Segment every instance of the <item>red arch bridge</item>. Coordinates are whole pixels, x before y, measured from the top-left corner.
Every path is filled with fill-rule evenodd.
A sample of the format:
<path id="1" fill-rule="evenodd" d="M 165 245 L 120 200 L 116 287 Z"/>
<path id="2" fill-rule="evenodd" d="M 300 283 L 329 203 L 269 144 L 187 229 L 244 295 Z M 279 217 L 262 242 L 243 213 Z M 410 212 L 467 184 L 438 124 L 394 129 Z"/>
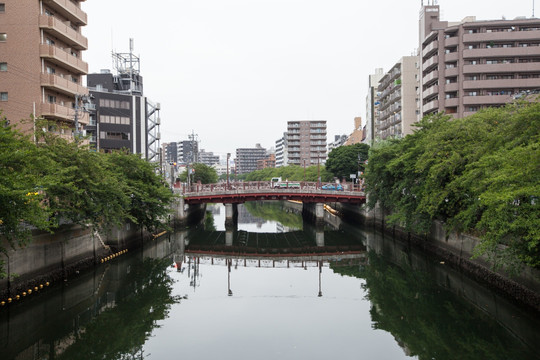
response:
<path id="1" fill-rule="evenodd" d="M 226 208 L 226 224 L 231 224 L 234 210 L 233 205 L 250 201 L 261 201 L 284 200 L 298 201 L 303 203 L 303 209 L 314 216 L 318 221 L 323 219 L 324 213 L 323 205 L 327 203 L 338 202 L 342 203 L 361 204 L 365 203 L 366 197 L 360 186 L 356 184 L 343 184 L 308 182 L 282 182 L 277 186 L 268 181 L 264 182 L 244 182 L 208 184 L 197 184 L 186 187 L 175 188 L 175 193 L 181 194 L 176 214 L 176 219 L 182 221 L 186 218 L 184 205 L 194 205 L 210 203 L 224 203 Z"/>

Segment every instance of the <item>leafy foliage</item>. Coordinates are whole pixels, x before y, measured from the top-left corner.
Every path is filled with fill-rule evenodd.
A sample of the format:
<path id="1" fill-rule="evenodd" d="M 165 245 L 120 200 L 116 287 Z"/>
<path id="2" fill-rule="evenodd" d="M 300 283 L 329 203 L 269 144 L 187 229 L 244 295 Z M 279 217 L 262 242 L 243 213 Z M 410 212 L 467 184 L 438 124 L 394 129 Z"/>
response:
<path id="1" fill-rule="evenodd" d="M 359 143 L 335 148 L 329 153 L 327 162 L 326 163 L 326 168 L 336 177 L 343 179 L 349 179 L 350 174 L 356 174 L 359 172 L 363 172 L 365 167 L 365 162 L 368 158 L 368 152 L 369 148 L 368 144 Z"/>
<path id="2" fill-rule="evenodd" d="M 476 256 L 485 254 L 490 257 L 495 267 L 524 263 L 533 266 L 540 266 L 540 223 L 539 212 L 540 184 L 538 175 L 540 171 L 540 102 L 510 104 L 503 108 L 484 110 L 464 119 L 453 120 L 441 114 L 424 118 L 414 133 L 402 139 L 383 142 L 371 149 L 366 177 L 369 206 L 373 208 L 378 203 L 388 215 L 388 220 L 417 233 L 427 233 L 433 220 L 445 221 L 448 231 L 466 232 L 481 237 L 481 244 L 476 250 Z"/>
<path id="3" fill-rule="evenodd" d="M 31 230 L 35 228 L 52 232 L 62 223 L 74 223 L 95 228 L 106 229 L 115 224 L 120 224 L 128 220 L 152 230 L 162 225 L 162 220 L 168 213 L 173 194 L 165 185 L 152 164 L 135 155 L 124 153 L 103 154 L 91 151 L 86 147 L 46 132 L 36 132 L 37 144 L 7 125 L 5 121 L 0 121 L 0 236 L 5 237 L 13 248 L 23 246 L 31 238 Z M 37 128 L 47 128 L 45 121 L 37 118 Z"/>
<path id="4" fill-rule="evenodd" d="M 200 163 L 194 163 L 191 168 L 194 169 L 194 173 L 191 176 L 191 180 L 193 184 L 199 181 L 203 184 L 209 184 L 216 183 L 218 179 L 217 173 L 215 169 L 207 165 Z M 180 174 L 179 177 L 180 181 L 185 182 L 187 181 L 187 170 Z"/>

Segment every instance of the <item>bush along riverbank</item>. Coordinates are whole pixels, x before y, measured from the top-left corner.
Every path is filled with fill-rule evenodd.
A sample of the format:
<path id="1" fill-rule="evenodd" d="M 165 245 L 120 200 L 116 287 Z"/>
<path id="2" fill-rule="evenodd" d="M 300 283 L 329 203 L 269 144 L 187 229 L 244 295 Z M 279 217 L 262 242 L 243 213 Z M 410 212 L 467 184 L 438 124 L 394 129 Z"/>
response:
<path id="1" fill-rule="evenodd" d="M 381 142 L 371 148 L 366 173 L 366 187 L 369 208 L 379 206 L 389 224 L 398 226 L 409 232 L 423 236 L 428 235 L 435 220 L 444 223 L 444 233 L 467 234 L 478 238 L 479 242 L 474 248 L 473 257 L 485 256 L 492 268 L 518 273 L 525 265 L 537 269 L 540 265 L 540 177 L 540 102 L 531 102 L 517 102 L 501 108 L 488 108 L 464 119 L 454 119 L 442 114 L 426 117 L 418 124 L 414 133 L 403 138 Z"/>

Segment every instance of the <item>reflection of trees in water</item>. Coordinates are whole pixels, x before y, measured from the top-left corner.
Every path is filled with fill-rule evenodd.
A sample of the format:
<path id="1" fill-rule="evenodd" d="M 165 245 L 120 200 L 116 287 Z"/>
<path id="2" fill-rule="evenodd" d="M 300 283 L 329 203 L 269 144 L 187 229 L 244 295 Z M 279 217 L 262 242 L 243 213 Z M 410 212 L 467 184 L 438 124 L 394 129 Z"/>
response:
<path id="1" fill-rule="evenodd" d="M 281 201 L 268 201 L 264 202 L 260 201 L 261 202 L 247 202 L 243 205 L 250 214 L 256 217 L 266 220 L 275 221 L 283 225 L 292 229 L 302 229 L 302 217 L 300 213 L 296 213 L 292 208 L 288 207 Z"/>
<path id="2" fill-rule="evenodd" d="M 140 359 L 144 358 L 142 347 L 156 326 L 157 322 L 167 317 L 171 304 L 179 302 L 179 298 L 171 295 L 173 281 L 167 274 L 165 270 L 169 263 L 168 259 L 145 259 L 142 264 L 132 267 L 130 273 L 126 274 L 124 280 L 127 285 L 117 296 L 118 301 L 115 307 L 106 310 L 79 331 L 76 342 L 63 353 L 54 358 L 61 359 L 112 359 Z"/>
<path id="3" fill-rule="evenodd" d="M 215 221 L 213 213 L 211 211 L 207 211 L 205 212 L 204 223 L 204 229 L 207 231 L 216 231 L 217 229 L 215 225 Z"/>
<path id="4" fill-rule="evenodd" d="M 431 277 L 429 271 L 415 271 L 405 259 L 399 267 L 373 252 L 369 252 L 369 265 L 347 267 L 331 266 L 336 273 L 366 279 L 363 287 L 367 292 L 367 298 L 372 302 L 371 315 L 373 323 L 372 327 L 390 332 L 408 356 L 416 356 L 420 359 L 534 359 L 538 357 L 521 343 L 508 335 L 507 331 L 494 320 L 457 296 L 439 286 Z"/>

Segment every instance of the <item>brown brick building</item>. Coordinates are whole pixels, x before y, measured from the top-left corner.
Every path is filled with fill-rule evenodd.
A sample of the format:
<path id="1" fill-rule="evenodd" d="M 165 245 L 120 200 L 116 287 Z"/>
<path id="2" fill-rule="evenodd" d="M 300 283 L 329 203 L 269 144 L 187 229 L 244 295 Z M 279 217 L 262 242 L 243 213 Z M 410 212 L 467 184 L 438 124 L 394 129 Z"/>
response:
<path id="1" fill-rule="evenodd" d="M 52 131 L 67 137 L 72 137 L 75 123 L 75 99 L 88 94 L 88 90 L 82 85 L 82 77 L 88 73 L 88 64 L 82 60 L 82 52 L 87 49 L 88 41 L 81 33 L 81 28 L 87 24 L 87 15 L 80 8 L 81 0 L 0 0 L 0 108 L 11 124 L 17 124 L 22 130 L 29 131 L 34 127 L 31 122 L 21 124 L 21 119 L 30 119 L 32 114 L 52 120 L 57 124 L 49 127 L 48 131 Z M 80 110 L 78 117 L 80 128 L 88 122 L 88 114 Z"/>

